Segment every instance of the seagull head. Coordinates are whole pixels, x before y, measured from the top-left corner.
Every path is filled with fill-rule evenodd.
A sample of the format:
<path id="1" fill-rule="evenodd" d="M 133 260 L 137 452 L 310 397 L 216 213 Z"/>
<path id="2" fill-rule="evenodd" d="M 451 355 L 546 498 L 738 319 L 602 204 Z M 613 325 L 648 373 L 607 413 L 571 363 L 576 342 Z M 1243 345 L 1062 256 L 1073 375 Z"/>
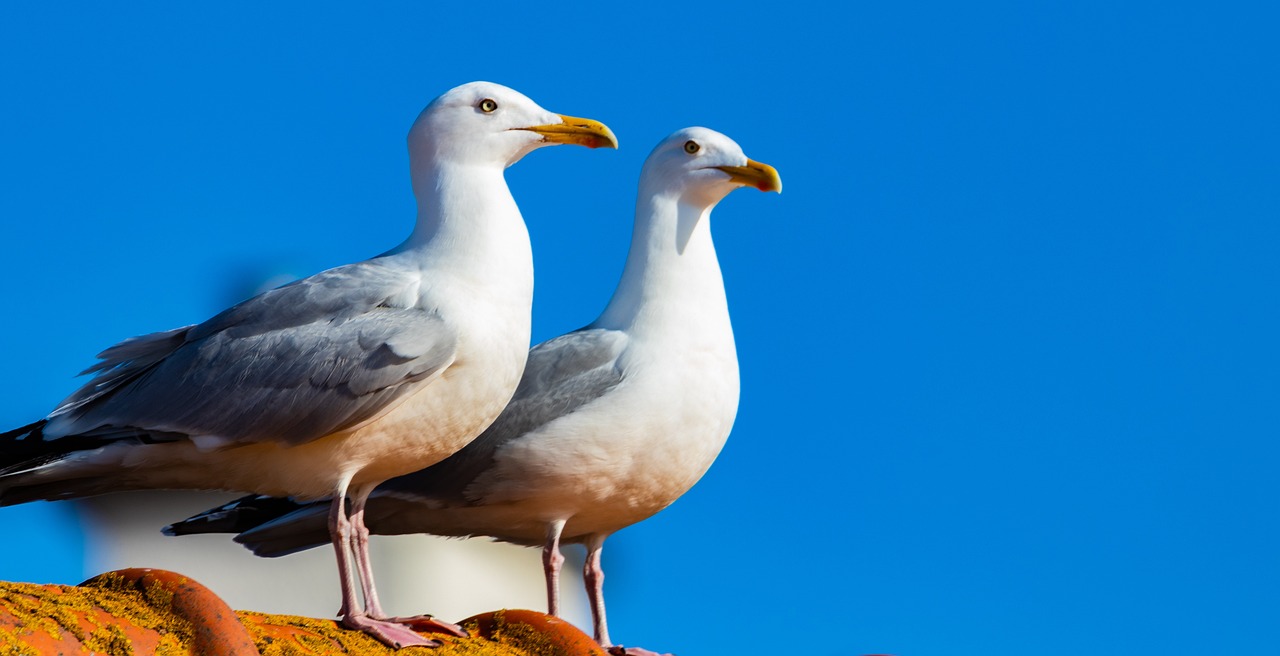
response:
<path id="1" fill-rule="evenodd" d="M 764 191 L 781 192 L 782 184 L 778 173 L 773 167 L 747 158 L 737 143 L 721 133 L 703 127 L 691 127 L 677 131 L 658 144 L 646 160 L 642 172 L 642 185 L 652 193 L 675 195 L 685 202 L 706 207 L 713 206 L 735 189 L 746 185 Z"/>
<path id="2" fill-rule="evenodd" d="M 573 144 L 591 147 L 617 147 L 616 139 L 608 127 L 596 121 L 557 114 L 544 109 L 519 92 L 498 84 L 486 82 L 472 82 L 454 88 L 435 99 L 420 114 L 410 131 L 408 139 L 411 158 L 468 165 L 510 166 L 535 149 L 548 145 Z"/>

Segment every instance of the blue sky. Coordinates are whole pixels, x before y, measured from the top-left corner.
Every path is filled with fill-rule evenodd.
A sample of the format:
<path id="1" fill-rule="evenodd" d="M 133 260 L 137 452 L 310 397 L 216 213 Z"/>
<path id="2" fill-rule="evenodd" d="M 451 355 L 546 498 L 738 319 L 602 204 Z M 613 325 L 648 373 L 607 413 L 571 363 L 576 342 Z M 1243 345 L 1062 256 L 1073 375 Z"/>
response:
<path id="1" fill-rule="evenodd" d="M 0 276 L 1 422 L 10 427 L 37 418 L 78 384 L 72 377 L 102 348 L 130 336 L 203 320 L 273 274 L 302 275 L 375 254 L 401 241 L 413 223 L 403 135 L 426 101 L 456 84 L 482 78 L 517 87 L 550 110 L 604 120 L 621 138 L 620 152 L 543 149 L 508 172 L 531 230 L 537 267 L 534 339 L 543 340 L 594 319 L 622 270 L 640 162 L 659 139 L 682 126 L 705 125 L 734 137 L 751 157 L 778 167 L 787 187 L 782 197 L 739 190 L 719 206 L 713 219 L 742 361 L 743 403 L 728 447 L 702 483 L 667 511 L 612 538 L 606 551 L 612 632 L 618 640 L 690 655 L 764 652 L 791 628 L 814 654 L 1092 654 L 1254 652 L 1279 643 L 1280 335 L 1280 83 L 1276 9 L 1263 3 L 894 3 L 838 9 L 822 4 L 644 2 L 624 8 L 496 3 L 384 3 L 373 9 L 307 4 L 96 7 L 33 3 L 0 8 L 0 209 L 4 276 Z M 76 582 L 83 576 L 74 512 L 63 503 L 0 510 L 24 538 L 0 541 L 0 579 Z"/>

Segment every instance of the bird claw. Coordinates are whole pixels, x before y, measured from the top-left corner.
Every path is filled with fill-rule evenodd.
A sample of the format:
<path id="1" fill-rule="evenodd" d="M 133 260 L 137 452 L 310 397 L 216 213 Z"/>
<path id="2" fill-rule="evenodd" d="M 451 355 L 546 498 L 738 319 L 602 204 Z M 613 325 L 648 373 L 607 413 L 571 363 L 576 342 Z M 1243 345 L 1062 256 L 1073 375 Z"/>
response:
<path id="1" fill-rule="evenodd" d="M 669 653 L 665 654 L 661 654 L 645 649 L 634 647 L 626 647 L 619 645 L 608 647 L 607 652 L 613 656 L 675 656 Z"/>
<path id="2" fill-rule="evenodd" d="M 469 633 L 459 625 L 447 622 L 428 614 L 416 615 L 418 616 L 406 617 L 384 618 L 384 621 L 405 625 L 419 632 L 440 633 L 463 638 L 470 637 Z"/>
<path id="3" fill-rule="evenodd" d="M 376 620 L 363 615 L 354 615 L 344 617 L 341 622 L 344 627 L 355 630 L 360 630 L 390 647 L 397 649 L 413 646 L 436 647 L 442 646 L 442 642 L 424 637 L 406 626 L 392 621 Z"/>

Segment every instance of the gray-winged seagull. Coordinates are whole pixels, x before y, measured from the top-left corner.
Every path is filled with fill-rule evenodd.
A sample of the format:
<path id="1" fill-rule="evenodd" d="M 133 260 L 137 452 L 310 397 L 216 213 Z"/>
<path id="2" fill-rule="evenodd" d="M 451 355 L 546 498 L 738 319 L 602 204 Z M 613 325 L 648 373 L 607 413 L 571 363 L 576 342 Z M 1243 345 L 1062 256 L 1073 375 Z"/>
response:
<path id="1" fill-rule="evenodd" d="M 368 533 L 362 516 L 367 495 L 382 481 L 433 465 L 467 445 L 499 415 L 521 380 L 529 340 L 533 274 L 528 231 L 504 179 L 504 169 L 539 147 L 556 144 L 617 147 L 612 133 L 601 123 L 549 113 L 514 89 L 478 81 L 454 88 L 427 105 L 408 135 L 412 183 L 419 207 L 416 228 L 403 245 L 372 259 L 329 270 L 247 300 L 200 324 L 129 339 L 100 353 L 100 362 L 86 371 L 96 375 L 40 422 L 0 435 L 0 506 L 137 489 L 219 489 L 306 499 L 331 499 L 326 529 L 338 555 L 344 625 L 366 631 L 391 646 L 439 644 L 385 618 L 376 604 L 360 609 L 353 579 L 359 576 L 367 599 L 376 600 L 365 547 Z"/>

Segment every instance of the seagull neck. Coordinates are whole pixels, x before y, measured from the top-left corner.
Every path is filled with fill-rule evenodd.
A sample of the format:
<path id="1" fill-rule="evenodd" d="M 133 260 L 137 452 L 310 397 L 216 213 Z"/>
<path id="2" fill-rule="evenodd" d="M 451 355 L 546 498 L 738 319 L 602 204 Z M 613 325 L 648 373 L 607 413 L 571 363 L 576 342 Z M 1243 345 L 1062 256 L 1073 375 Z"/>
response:
<path id="1" fill-rule="evenodd" d="M 452 260 L 446 266 L 452 267 L 493 266 L 493 257 L 515 257 L 518 262 L 527 258 L 531 269 L 531 256 L 527 229 L 499 167 L 451 165 L 414 167 L 413 185 L 418 207 L 418 217 L 414 232 L 392 253 L 416 253 L 436 264 L 445 264 L 440 258 Z"/>
<path id="2" fill-rule="evenodd" d="M 704 325 L 688 327 L 712 330 L 728 327 L 728 312 L 722 278 L 710 231 L 710 206 L 688 202 L 675 195 L 649 194 L 638 199 L 633 239 L 620 283 L 609 304 L 594 325 L 603 328 L 623 329 L 634 332 L 650 328 L 659 330 L 673 322 L 687 326 L 691 323 Z"/>

